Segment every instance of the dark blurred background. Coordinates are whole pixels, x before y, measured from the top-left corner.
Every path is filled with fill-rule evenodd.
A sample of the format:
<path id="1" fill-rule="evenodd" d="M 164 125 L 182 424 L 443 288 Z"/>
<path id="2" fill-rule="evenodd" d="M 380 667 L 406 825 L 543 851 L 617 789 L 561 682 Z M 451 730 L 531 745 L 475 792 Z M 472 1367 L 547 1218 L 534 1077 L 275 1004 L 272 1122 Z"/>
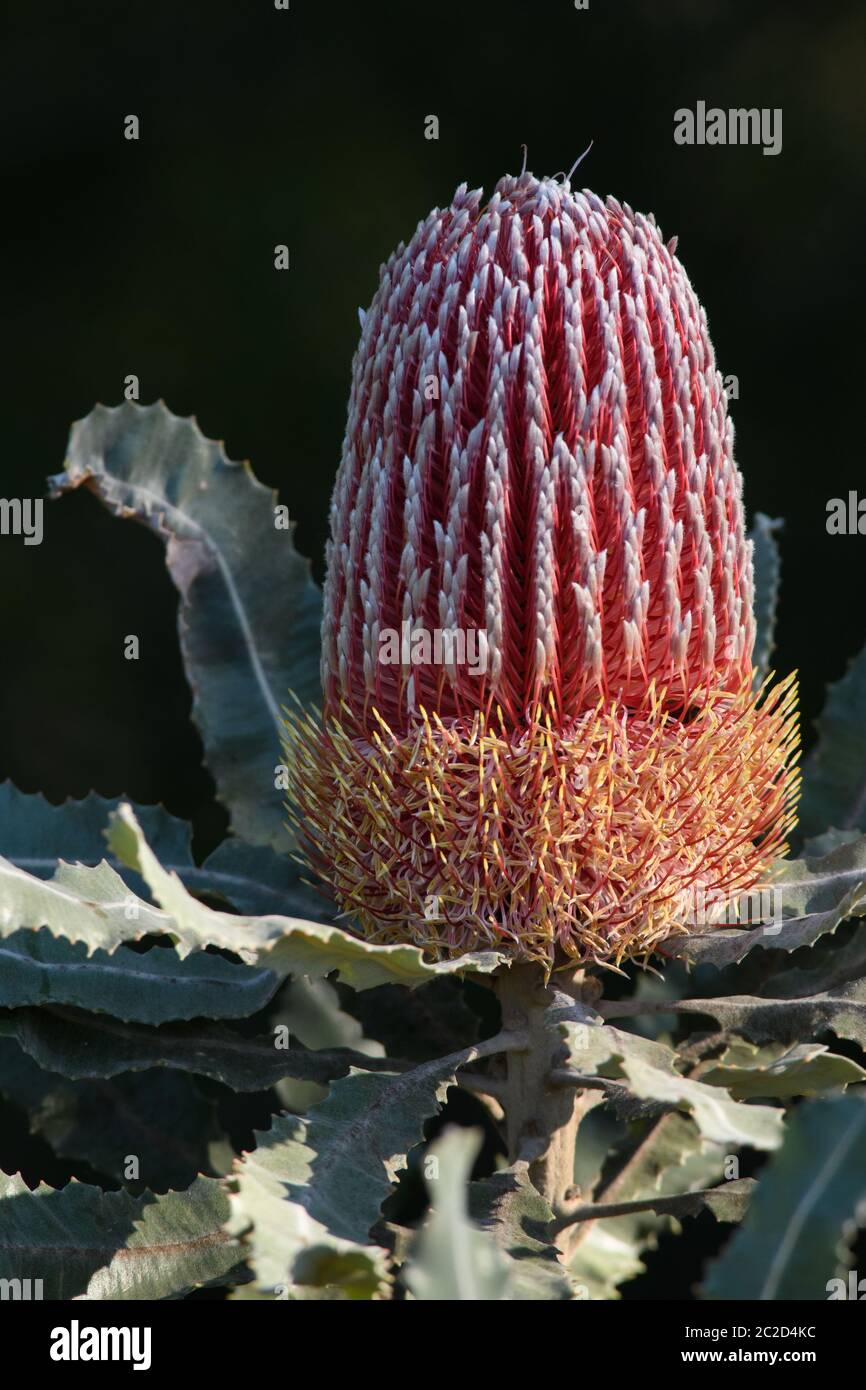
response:
<path id="1" fill-rule="evenodd" d="M 593 0 L 584 12 L 568 0 L 336 4 L 297 0 L 283 13 L 269 0 L 193 3 L 46 0 L 7 8 L 3 48 L 4 334 L 11 355 L 5 370 L 3 496 L 41 496 L 46 475 L 61 470 L 69 424 L 99 402 L 118 403 L 127 373 L 140 376 L 142 402 L 162 397 L 278 489 L 298 520 L 298 545 L 320 563 L 361 305 L 370 303 L 382 259 L 464 180 L 487 187 L 521 166 L 523 141 L 536 174 L 562 171 L 594 140 L 577 180 L 655 214 L 666 236 L 679 233 L 679 252 L 706 307 L 721 370 L 740 379 L 733 410 L 748 508 L 786 517 L 779 669 L 800 668 L 807 729 L 824 689 L 866 639 L 866 609 L 858 602 L 866 537 L 828 537 L 826 500 L 866 485 L 862 445 L 862 374 L 866 13 L 861 1 Z M 155 802 L 194 819 L 202 849 L 224 826 L 202 763 L 175 641 L 175 598 L 156 539 L 142 528 L 112 520 L 92 497 L 78 494 L 46 507 L 44 544 L 0 538 L 5 674 L 0 686 L 0 776 L 58 799 L 92 789 Z M 783 108 L 783 150 L 773 158 L 752 147 L 677 147 L 672 113 L 701 99 L 711 105 Z M 273 246 L 289 244 L 291 271 L 273 270 Z M 141 660 L 123 660 L 123 637 L 140 635 Z M 125 115 L 140 117 L 140 141 L 123 139 Z M 426 115 L 439 116 L 440 140 L 424 139 Z"/>
<path id="2" fill-rule="evenodd" d="M 591 0 L 586 12 L 567 0 L 441 0 L 428 4 L 293 0 L 287 13 L 268 0 L 210 0 L 206 3 L 46 0 L 2 7 L 3 311 L 5 344 L 3 497 L 41 496 L 46 475 L 61 470 L 69 425 L 98 401 L 118 403 L 127 373 L 140 377 L 142 402 L 162 397 L 278 489 L 298 521 L 298 542 L 320 571 L 329 496 L 338 459 L 359 307 L 371 301 L 381 260 L 464 180 L 489 188 L 503 172 L 519 171 L 524 141 L 537 175 L 564 170 L 594 140 L 577 180 L 655 214 L 666 236 L 679 234 L 679 252 L 707 309 L 720 368 L 740 381 L 732 408 L 748 508 L 786 517 L 778 669 L 800 668 L 806 733 L 824 690 L 866 640 L 866 607 L 859 601 L 866 537 L 828 537 L 826 501 L 866 487 L 862 434 L 866 11 L 859 0 Z M 110 519 L 91 496 L 77 493 L 46 508 L 43 545 L 0 537 L 4 669 L 0 689 L 0 777 L 57 800 L 93 789 L 165 805 L 195 822 L 198 849 L 207 849 L 225 828 L 192 726 L 175 633 L 176 598 L 156 539 L 142 528 Z M 776 158 L 751 147 L 677 147 L 673 111 L 701 100 L 711 106 L 783 108 L 783 150 Z M 645 1275 L 623 1290 L 628 1298 L 688 1297 L 707 1254 L 726 1234 L 702 1217 L 682 1243 L 665 1236 Z M 4 1139 L 17 1155 L 29 1143 L 24 1115 Z M 291 271 L 273 270 L 274 244 L 289 244 Z M 141 660 L 123 660 L 123 638 L 140 635 Z M 139 142 L 123 139 L 125 115 L 140 117 Z M 423 138 L 428 114 L 440 119 L 439 141 Z M 37 1170 L 55 1178 L 47 1148 Z"/>

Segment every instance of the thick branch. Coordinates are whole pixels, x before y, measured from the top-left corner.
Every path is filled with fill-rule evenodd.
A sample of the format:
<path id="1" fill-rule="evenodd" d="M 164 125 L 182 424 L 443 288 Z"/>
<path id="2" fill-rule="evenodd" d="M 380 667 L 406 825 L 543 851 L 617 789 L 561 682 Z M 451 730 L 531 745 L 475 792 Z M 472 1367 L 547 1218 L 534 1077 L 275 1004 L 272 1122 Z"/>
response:
<path id="1" fill-rule="evenodd" d="M 546 984 L 539 967 L 517 964 L 497 977 L 505 1030 L 527 1031 L 530 1044 L 525 1052 L 509 1052 L 504 1101 L 509 1159 L 512 1164 L 522 1158 L 528 1162 L 530 1179 L 555 1211 L 559 1209 L 572 1190 L 577 1130 L 584 1115 L 604 1098 L 593 1088 L 576 1089 L 551 1084 L 551 1076 L 565 1052 L 561 1024 L 579 1014 L 586 1017 L 586 1005 L 596 999 L 599 986 L 576 971 L 571 978 L 559 973 L 556 987 Z"/>

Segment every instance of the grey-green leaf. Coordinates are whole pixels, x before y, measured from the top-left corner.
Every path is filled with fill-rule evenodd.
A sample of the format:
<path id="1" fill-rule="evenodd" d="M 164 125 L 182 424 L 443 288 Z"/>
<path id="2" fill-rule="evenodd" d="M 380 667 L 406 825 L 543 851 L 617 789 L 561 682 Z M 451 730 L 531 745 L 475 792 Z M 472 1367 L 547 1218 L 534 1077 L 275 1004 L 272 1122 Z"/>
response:
<path id="1" fill-rule="evenodd" d="M 318 699 L 321 599 L 307 562 L 294 549 L 291 528 L 277 528 L 276 494 L 257 482 L 249 466 L 228 461 L 221 444 L 204 438 L 194 420 L 175 417 L 161 402 L 144 407 L 128 402 L 110 409 L 100 405 L 72 427 L 64 472 L 51 480 L 54 496 L 85 484 L 116 514 L 146 523 L 166 544 L 166 564 L 180 594 L 179 629 L 183 657 L 193 693 L 193 712 L 220 797 L 229 810 L 233 831 L 252 842 L 281 847 L 288 845 L 279 790 L 275 786 L 274 768 L 280 761 L 281 706 L 290 687 L 305 702 Z"/>
<path id="2" fill-rule="evenodd" d="M 106 862 L 94 867 L 61 863 L 53 879 L 47 882 L 0 858 L 0 940 L 19 930 L 47 927 L 54 936 L 85 945 L 89 954 L 99 950 L 112 953 L 122 944 L 153 936 L 169 936 L 180 958 L 213 947 L 236 954 L 244 963 L 282 976 L 294 972 L 317 978 L 338 970 L 347 982 L 360 989 L 383 983 L 418 984 L 442 975 L 472 971 L 491 972 L 503 959 L 494 951 L 473 952 L 450 961 L 429 963 L 416 946 L 376 946 L 333 925 L 276 915 L 242 917 L 215 910 L 190 895 L 178 876 L 164 870 L 150 848 L 130 807 L 123 805 L 112 815 L 110 846 L 122 861 L 144 878 L 159 907 L 142 901 Z"/>
<path id="3" fill-rule="evenodd" d="M 701 1079 L 707 1084 L 724 1086 L 737 1099 L 771 1098 L 782 1099 L 840 1089 L 866 1080 L 866 1070 L 849 1058 L 829 1052 L 825 1045 L 812 1042 L 786 1047 L 780 1043 L 759 1049 L 737 1037 L 728 1047 L 722 1056 L 701 1072 Z"/>
<path id="4" fill-rule="evenodd" d="M 129 806 L 121 806 L 112 816 L 108 842 L 122 860 L 141 874 L 153 895 L 172 918 L 166 927 L 186 950 L 200 949 L 210 943 L 283 974 L 300 973 L 317 978 L 338 969 L 345 981 L 359 989 L 386 982 L 418 983 L 442 974 L 470 971 L 490 973 L 504 958 L 494 951 L 471 952 L 450 961 L 428 963 L 419 949 L 411 945 L 376 946 L 339 928 L 280 916 L 236 917 L 214 911 L 190 896 L 179 879 L 164 870 L 149 847 Z"/>
<path id="5" fill-rule="evenodd" d="M 509 1297 L 510 1262 L 494 1240 L 470 1221 L 467 1208 L 467 1188 L 472 1168 L 479 1151 L 482 1137 L 479 1131 L 450 1128 L 431 1146 L 427 1156 L 428 1177 L 427 1182 L 432 1211 L 421 1232 L 403 1277 L 416 1300 L 424 1301 L 498 1301 Z"/>
<path id="6" fill-rule="evenodd" d="M 81 800 L 69 799 L 56 806 L 39 793 L 24 793 L 8 780 L 0 784 L 0 836 L 4 857 L 27 872 L 41 878 L 53 877 L 59 859 L 95 865 L 107 857 L 105 834 L 111 812 L 122 803 L 118 798 L 108 799 L 91 792 Z M 171 869 L 180 872 L 193 867 L 190 826 L 158 805 L 135 807 L 136 816 L 155 853 Z M 126 878 L 127 871 L 117 860 L 112 865 Z M 138 892 L 142 886 L 139 878 L 133 885 Z"/>
<path id="7" fill-rule="evenodd" d="M 40 1134 L 58 1155 L 87 1163 L 95 1170 L 122 1184 L 133 1176 L 152 1189 L 184 1188 L 202 1171 L 220 1172 L 210 1160 L 224 1145 L 224 1134 L 217 1124 L 215 1102 L 204 1096 L 191 1076 L 153 1071 L 100 1080 L 74 1082 L 39 1067 L 12 1039 L 0 1038 L 0 1092 L 29 1114 L 31 1132 Z M 136 1173 L 131 1172 L 130 1158 L 136 1159 Z"/>
<path id="8" fill-rule="evenodd" d="M 321 1085 L 346 1074 L 353 1063 L 369 1059 L 348 1049 L 312 1051 L 277 1046 L 275 1037 L 247 1037 L 219 1026 L 203 1024 L 166 1026 L 155 1030 L 105 1017 L 61 1009 L 16 1009 L 0 1015 L 0 1036 L 12 1039 L 43 1068 L 72 1080 L 106 1079 L 128 1073 L 154 1069 L 192 1073 L 226 1085 L 239 1092 L 267 1090 L 287 1076 Z M 383 1069 L 383 1059 L 369 1060 L 370 1069 Z"/>
<path id="9" fill-rule="evenodd" d="M 111 954 L 98 950 L 88 957 L 86 945 L 56 938 L 48 931 L 21 930 L 0 943 L 0 1008 L 47 1004 L 68 1005 L 111 1015 L 126 1021 L 157 1025 L 171 1020 L 238 1018 L 253 1014 L 268 1003 L 279 983 L 278 976 L 268 970 L 251 968 L 210 953 L 198 953 L 181 962 L 175 952 L 157 946 L 143 953 L 121 946 Z"/>
<path id="10" fill-rule="evenodd" d="M 630 1094 L 641 1100 L 688 1111 L 706 1140 L 720 1144 L 747 1144 L 760 1149 L 773 1149 L 781 1143 L 783 1119 L 782 1112 L 772 1107 L 749 1105 L 736 1101 L 720 1087 L 711 1087 L 698 1080 L 682 1076 L 676 1071 L 674 1050 L 654 1041 L 601 1024 L 578 1024 L 566 1022 L 562 1026 L 571 1065 L 579 1075 L 597 1075 L 621 1082 Z"/>
<path id="11" fill-rule="evenodd" d="M 487 1178 L 470 1183 L 468 1191 L 469 1215 L 492 1239 L 509 1260 L 507 1299 L 514 1301 L 573 1300 L 575 1296 L 574 1281 L 559 1260 L 559 1253 L 550 1233 L 554 1216 L 548 1201 L 536 1190 L 529 1177 L 527 1163 L 520 1161 L 511 1167 L 499 1170 Z M 439 1187 L 428 1182 L 434 1204 Z"/>
<path id="12" fill-rule="evenodd" d="M 812 1038 L 829 1029 L 839 1037 L 866 1045 L 866 980 L 861 979 L 812 996 L 778 1000 L 756 996 L 733 996 L 681 1001 L 676 1006 L 678 1011 L 709 1015 L 717 1020 L 723 1028 L 732 1029 L 756 1042 L 775 1040 L 788 1043 L 801 1038 Z M 859 1076 L 848 1072 L 848 1081 L 860 1080 Z"/>
<path id="13" fill-rule="evenodd" d="M 824 707 L 816 723 L 818 737 L 816 745 L 805 760 L 803 768 L 803 791 L 800 806 L 800 831 L 804 836 L 819 835 L 830 825 L 841 830 L 859 829 L 866 832 L 866 647 L 852 661 L 841 679 L 828 687 Z"/>
<path id="14" fill-rule="evenodd" d="M 228 1215 L 228 1200 L 217 1181 L 199 1177 L 187 1191 L 134 1197 L 125 1191 L 107 1192 L 75 1181 L 57 1191 L 43 1184 L 31 1191 L 20 1177 L 0 1174 L 0 1279 L 42 1281 L 41 1296 L 46 1299 L 162 1299 L 177 1296 L 204 1284 L 228 1282 L 237 1269 L 240 1252 L 222 1227 Z"/>
<path id="15" fill-rule="evenodd" d="M 749 537 L 753 543 L 753 562 L 754 566 L 756 637 L 752 660 L 756 670 L 756 681 L 760 682 L 767 673 L 775 642 L 775 622 L 779 595 L 781 566 L 779 548 L 775 535 L 783 525 L 783 520 L 771 518 L 762 513 L 756 513 Z"/>
<path id="16" fill-rule="evenodd" d="M 784 1146 L 763 1171 L 744 1223 L 709 1271 L 703 1291 L 707 1298 L 745 1300 L 825 1300 L 832 1291 L 830 1281 L 841 1277 L 845 1270 L 844 1244 L 866 1213 L 866 1103 L 861 1092 L 804 1103 L 792 1114 Z"/>
<path id="17" fill-rule="evenodd" d="M 257 1283 L 265 1289 L 294 1284 L 318 1284 L 333 1259 L 358 1261 L 365 1292 L 381 1267 L 382 1252 L 370 1244 L 370 1232 L 410 1149 L 422 1139 L 424 1122 L 437 1111 L 460 1058 L 452 1057 L 421 1065 L 404 1074 L 354 1072 L 331 1086 L 328 1096 L 303 1116 L 277 1115 L 270 1131 L 256 1136 L 257 1147 L 237 1164 L 230 1230 L 245 1237 Z"/>
<path id="18" fill-rule="evenodd" d="M 721 1144 L 749 1145 L 762 1150 L 774 1149 L 782 1142 L 783 1116 L 781 1111 L 771 1107 L 754 1105 L 735 1100 L 721 1087 L 713 1087 L 687 1077 L 675 1077 L 660 1071 L 639 1058 L 626 1056 L 622 1062 L 630 1090 L 639 1096 L 667 1103 L 690 1112 L 703 1135 L 710 1141 Z"/>
<path id="19" fill-rule="evenodd" d="M 719 969 L 738 963 L 755 947 L 790 952 L 814 943 L 822 936 L 833 932 L 846 918 L 866 913 L 866 836 L 860 836 L 854 841 L 839 845 L 821 857 L 786 860 L 780 863 L 768 905 L 772 919 L 754 928 L 721 928 L 684 937 L 672 943 L 670 954 L 683 957 L 696 964 L 709 964 Z"/>
<path id="20" fill-rule="evenodd" d="M 304 883 L 297 863 L 287 854 L 229 836 L 199 865 L 193 861 L 190 826 L 158 805 L 135 805 L 133 813 L 157 859 L 166 871 L 177 874 L 190 892 L 221 898 L 242 912 L 254 914 L 283 913 L 331 921 L 337 909 L 325 891 Z M 110 853 L 105 836 L 110 817 L 125 801 L 121 798 L 106 799 L 93 792 L 81 800 L 69 799 L 56 806 L 38 793 L 23 793 L 9 780 L 0 784 L 0 840 L 7 860 L 29 873 L 46 880 L 55 874 L 58 860 L 95 866 L 105 859 L 136 894 L 148 897 L 147 888 L 139 874 Z"/>

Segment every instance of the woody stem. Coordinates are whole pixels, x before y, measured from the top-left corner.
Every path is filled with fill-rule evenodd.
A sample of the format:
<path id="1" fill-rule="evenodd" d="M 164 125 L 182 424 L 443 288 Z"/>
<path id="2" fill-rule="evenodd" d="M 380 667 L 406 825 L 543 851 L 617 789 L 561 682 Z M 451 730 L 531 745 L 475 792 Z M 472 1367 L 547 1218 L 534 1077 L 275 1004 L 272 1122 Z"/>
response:
<path id="1" fill-rule="evenodd" d="M 502 972 L 496 980 L 502 1011 L 502 1029 L 528 1033 L 527 1049 L 508 1053 L 505 1083 L 500 1098 L 505 1111 L 509 1163 L 528 1162 L 530 1180 L 549 1203 L 558 1218 L 573 1200 L 575 1149 L 579 1126 L 586 1113 L 603 1099 L 599 1092 L 551 1085 L 551 1073 L 561 1059 L 563 1040 L 554 1019 L 576 1001 L 592 1003 L 598 995 L 598 982 L 586 979 L 583 971 L 557 973 L 556 985 L 546 984 L 540 967 L 522 963 Z"/>

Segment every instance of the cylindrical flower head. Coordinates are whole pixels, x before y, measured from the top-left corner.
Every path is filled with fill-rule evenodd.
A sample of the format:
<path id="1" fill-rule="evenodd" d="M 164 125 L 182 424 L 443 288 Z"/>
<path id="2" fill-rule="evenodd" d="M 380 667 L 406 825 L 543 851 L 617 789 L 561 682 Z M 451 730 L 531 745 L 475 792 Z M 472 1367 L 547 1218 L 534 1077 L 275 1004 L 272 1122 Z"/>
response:
<path id="1" fill-rule="evenodd" d="M 343 455 L 332 502 L 323 627 L 324 722 L 318 733 L 290 722 L 294 807 L 313 865 L 333 884 L 339 901 L 376 940 L 414 940 L 442 954 L 490 944 L 553 965 L 558 956 L 603 961 L 647 952 L 682 924 L 696 886 L 723 901 L 755 885 L 783 845 L 795 797 L 793 687 L 752 696 L 753 582 L 730 419 L 702 308 L 680 263 L 650 218 L 615 201 L 526 174 L 501 180 L 489 201 L 461 186 L 447 211 L 434 211 L 383 268 L 356 355 Z"/>

